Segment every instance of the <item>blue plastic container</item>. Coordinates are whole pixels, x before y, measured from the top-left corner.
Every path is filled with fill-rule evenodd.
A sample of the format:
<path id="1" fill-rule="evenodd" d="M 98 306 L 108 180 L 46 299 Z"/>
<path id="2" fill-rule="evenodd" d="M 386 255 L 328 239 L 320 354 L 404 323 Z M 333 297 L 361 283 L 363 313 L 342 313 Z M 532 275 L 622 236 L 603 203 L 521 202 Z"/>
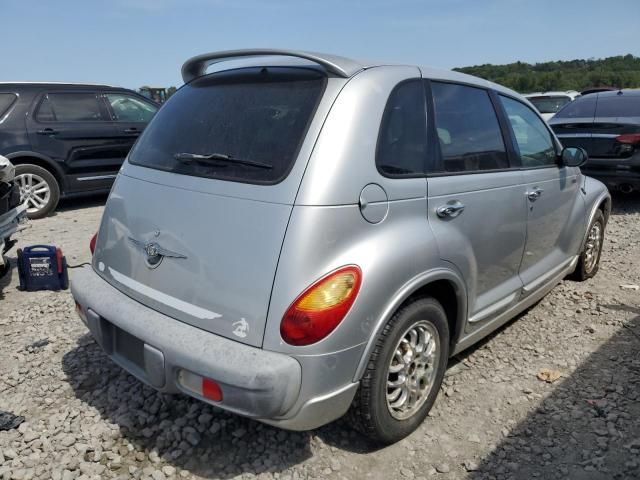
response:
<path id="1" fill-rule="evenodd" d="M 66 259 L 62 254 L 62 251 L 54 246 L 38 245 L 34 245 L 18 251 L 18 270 L 21 290 L 27 291 L 50 290 L 64 290 L 68 288 L 68 277 Z"/>

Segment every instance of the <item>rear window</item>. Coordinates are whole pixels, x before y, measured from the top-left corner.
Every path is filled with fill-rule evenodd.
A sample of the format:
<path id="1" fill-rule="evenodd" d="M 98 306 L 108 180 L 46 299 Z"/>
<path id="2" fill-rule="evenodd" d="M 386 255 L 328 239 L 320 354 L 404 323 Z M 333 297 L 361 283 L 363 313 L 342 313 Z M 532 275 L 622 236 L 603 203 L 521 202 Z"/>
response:
<path id="1" fill-rule="evenodd" d="M 10 93 L 0 93 L 0 121 L 9 110 L 9 109 L 13 104 L 17 98 L 17 95 Z"/>
<path id="2" fill-rule="evenodd" d="M 130 153 L 129 160 L 131 164 L 187 175 L 251 183 L 274 184 L 284 179 L 292 167 L 309 124 L 326 85 L 326 77 L 320 72 L 310 69 L 275 67 L 266 68 L 258 67 L 218 73 L 199 78 L 181 88 L 158 112 Z"/>
<path id="3" fill-rule="evenodd" d="M 596 99 L 597 95 L 589 95 L 578 98 L 574 101 L 569 103 L 556 114 L 554 118 L 575 118 L 594 117 L 595 113 Z"/>
<path id="4" fill-rule="evenodd" d="M 599 96 L 596 109 L 595 117 L 640 117 L 640 96 L 633 96 L 622 94 L 623 95 L 609 96 Z"/>
<path id="5" fill-rule="evenodd" d="M 544 114 L 549 113 L 555 113 L 559 111 L 563 106 L 567 104 L 571 101 L 570 97 L 566 96 L 540 96 L 536 97 L 526 97 L 536 108 L 539 112 Z"/>

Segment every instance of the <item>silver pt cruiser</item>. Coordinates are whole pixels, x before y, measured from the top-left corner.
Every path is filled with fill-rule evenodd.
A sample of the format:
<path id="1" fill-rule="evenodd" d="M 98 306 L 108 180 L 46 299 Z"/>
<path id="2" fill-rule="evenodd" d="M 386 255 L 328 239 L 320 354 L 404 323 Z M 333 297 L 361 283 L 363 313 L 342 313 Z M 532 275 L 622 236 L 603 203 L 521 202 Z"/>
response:
<path id="1" fill-rule="evenodd" d="M 578 167 L 587 159 L 583 149 L 563 147 L 529 102 L 511 90 L 471 76 L 415 66 L 362 63 L 331 55 L 281 50 L 240 50 L 206 54 L 189 59 L 181 69 L 185 85 L 164 105 L 134 146 L 112 189 L 97 236 L 92 239 L 93 263 L 73 276 L 72 289 L 79 315 L 112 360 L 152 387 L 165 392 L 182 392 L 224 409 L 287 429 L 307 431 L 349 414 L 355 426 L 371 438 L 386 443 L 397 441 L 418 428 L 435 401 L 450 356 L 468 347 L 534 303 L 569 274 L 581 281 L 596 274 L 611 201 L 606 187 L 581 173 Z"/>

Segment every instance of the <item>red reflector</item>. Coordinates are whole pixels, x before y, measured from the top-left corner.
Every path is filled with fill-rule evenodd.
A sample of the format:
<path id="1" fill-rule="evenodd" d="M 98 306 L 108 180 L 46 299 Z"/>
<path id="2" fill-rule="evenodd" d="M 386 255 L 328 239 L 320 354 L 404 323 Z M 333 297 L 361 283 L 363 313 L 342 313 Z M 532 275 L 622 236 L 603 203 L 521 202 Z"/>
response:
<path id="1" fill-rule="evenodd" d="M 627 144 L 640 145 L 640 133 L 636 133 L 632 134 L 625 134 L 618 136 L 615 140 L 619 143 Z"/>
<path id="2" fill-rule="evenodd" d="M 91 254 L 93 255 L 95 250 L 97 239 L 97 233 L 91 238 L 89 247 L 90 249 Z"/>
<path id="3" fill-rule="evenodd" d="M 222 392 L 220 386 L 216 382 L 212 380 L 207 378 L 202 378 L 202 395 L 206 398 L 218 402 L 222 401 Z"/>
<path id="4" fill-rule="evenodd" d="M 63 269 L 63 264 L 62 266 L 63 260 L 63 254 L 61 249 L 56 247 L 57 272 L 59 274 L 61 274 Z"/>

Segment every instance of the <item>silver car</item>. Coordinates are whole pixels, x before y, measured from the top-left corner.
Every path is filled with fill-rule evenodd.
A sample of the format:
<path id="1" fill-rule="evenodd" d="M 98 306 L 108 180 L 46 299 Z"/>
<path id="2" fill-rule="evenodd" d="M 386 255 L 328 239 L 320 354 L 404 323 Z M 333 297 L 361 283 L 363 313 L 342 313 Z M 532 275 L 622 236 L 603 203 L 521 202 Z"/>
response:
<path id="1" fill-rule="evenodd" d="M 72 289 L 80 316 L 108 357 L 144 382 L 163 392 L 182 392 L 226 410 L 287 429 L 308 431 L 349 413 L 356 428 L 383 444 L 398 441 L 418 427 L 435 401 L 449 359 L 539 300 L 568 274 L 583 280 L 596 274 L 611 199 L 604 185 L 579 173 L 587 154 L 580 148 L 564 148 L 529 102 L 511 90 L 468 75 L 413 66 L 364 63 L 329 55 L 281 50 L 241 50 L 206 54 L 188 60 L 181 69 L 185 84 L 160 110 L 131 151 L 113 186 L 96 239 L 92 239 L 93 263 L 73 276 Z"/>

